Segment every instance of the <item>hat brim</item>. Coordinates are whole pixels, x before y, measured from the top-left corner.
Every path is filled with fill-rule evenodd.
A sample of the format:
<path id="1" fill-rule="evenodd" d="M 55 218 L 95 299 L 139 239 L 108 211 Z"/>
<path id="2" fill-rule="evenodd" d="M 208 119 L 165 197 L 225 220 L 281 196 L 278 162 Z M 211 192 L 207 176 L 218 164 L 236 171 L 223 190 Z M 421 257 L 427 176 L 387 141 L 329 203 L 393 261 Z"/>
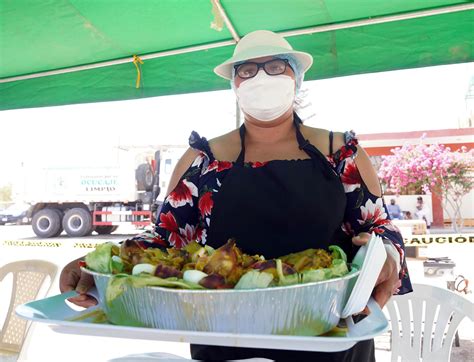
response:
<path id="1" fill-rule="evenodd" d="M 268 56 L 284 54 L 291 54 L 295 56 L 301 64 L 303 68 L 303 72 L 306 72 L 311 66 L 313 62 L 312 56 L 308 53 L 297 51 L 286 49 L 288 48 L 270 46 L 266 47 L 259 46 L 257 47 L 247 49 L 232 57 L 214 68 L 214 72 L 221 77 L 230 80 L 232 79 L 233 65 L 234 63 L 250 59 Z"/>

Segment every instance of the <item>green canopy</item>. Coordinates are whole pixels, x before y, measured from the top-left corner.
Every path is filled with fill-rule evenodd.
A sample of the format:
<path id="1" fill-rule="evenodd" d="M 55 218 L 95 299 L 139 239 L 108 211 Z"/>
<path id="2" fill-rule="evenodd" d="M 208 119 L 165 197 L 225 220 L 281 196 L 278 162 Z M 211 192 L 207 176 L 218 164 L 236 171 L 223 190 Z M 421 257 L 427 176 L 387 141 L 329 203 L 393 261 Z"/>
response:
<path id="1" fill-rule="evenodd" d="M 0 110 L 131 99 L 165 95 L 217 90 L 229 88 L 229 83 L 213 74 L 214 66 L 231 56 L 236 40 L 249 32 L 259 29 L 266 29 L 282 33 L 296 49 L 311 53 L 315 63 L 304 78 L 310 80 L 364 73 L 474 61 L 474 1 L 419 0 L 361 0 L 357 1 L 339 0 L 162 0 L 52 0 L 48 1 L 0 0 Z M 144 64 L 132 63 L 133 55 L 139 56 Z M 138 73 L 140 86 L 136 87 Z"/>

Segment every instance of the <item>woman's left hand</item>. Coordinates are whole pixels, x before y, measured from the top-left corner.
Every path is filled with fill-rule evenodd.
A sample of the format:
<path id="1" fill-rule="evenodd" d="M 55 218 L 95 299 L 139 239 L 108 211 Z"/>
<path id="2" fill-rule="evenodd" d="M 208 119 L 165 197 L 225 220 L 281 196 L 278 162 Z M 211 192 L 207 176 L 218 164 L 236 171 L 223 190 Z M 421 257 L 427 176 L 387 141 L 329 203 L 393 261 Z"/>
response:
<path id="1" fill-rule="evenodd" d="M 374 298 L 381 308 L 383 308 L 390 298 L 396 291 L 400 287 L 400 282 L 397 270 L 397 266 L 395 260 L 387 254 L 387 257 L 377 280 L 375 287 L 372 294 Z M 356 245 L 362 246 L 369 242 L 371 234 L 363 232 L 352 238 L 352 242 Z"/>

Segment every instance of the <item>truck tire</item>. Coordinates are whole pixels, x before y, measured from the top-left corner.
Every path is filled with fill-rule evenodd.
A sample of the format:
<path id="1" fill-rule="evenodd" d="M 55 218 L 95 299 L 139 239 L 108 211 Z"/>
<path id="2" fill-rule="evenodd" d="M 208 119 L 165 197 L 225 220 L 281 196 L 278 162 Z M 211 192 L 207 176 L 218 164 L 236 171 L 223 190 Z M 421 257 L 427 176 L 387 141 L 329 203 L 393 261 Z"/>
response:
<path id="1" fill-rule="evenodd" d="M 142 193 L 139 194 L 139 198 L 142 203 L 145 204 L 152 204 L 153 202 L 153 193 L 149 191 Z"/>
<path id="2" fill-rule="evenodd" d="M 50 209 L 57 213 L 60 221 L 60 228 L 59 226 L 58 230 L 54 236 L 53 234 L 53 237 L 57 237 L 61 234 L 64 229 L 63 230 L 62 222 L 64 215 L 64 213 L 59 209 Z"/>
<path id="3" fill-rule="evenodd" d="M 150 165 L 146 163 L 139 165 L 137 169 L 136 170 L 136 174 L 137 190 L 140 191 L 152 191 L 153 187 L 154 177 L 152 169 Z"/>
<path id="4" fill-rule="evenodd" d="M 100 225 L 95 227 L 95 232 L 100 235 L 105 235 L 110 234 L 116 230 L 117 230 L 118 226 L 110 225 Z"/>
<path id="5" fill-rule="evenodd" d="M 82 237 L 88 235 L 92 232 L 92 217 L 91 213 L 87 210 L 82 208 L 73 208 L 66 212 L 63 218 L 62 225 L 67 234 L 72 237 Z"/>
<path id="6" fill-rule="evenodd" d="M 54 237 L 58 235 L 58 231 L 62 229 L 60 216 L 54 209 L 48 208 L 44 208 L 39 211 L 33 216 L 32 223 L 32 227 L 34 232 L 38 237 L 47 238 Z"/>

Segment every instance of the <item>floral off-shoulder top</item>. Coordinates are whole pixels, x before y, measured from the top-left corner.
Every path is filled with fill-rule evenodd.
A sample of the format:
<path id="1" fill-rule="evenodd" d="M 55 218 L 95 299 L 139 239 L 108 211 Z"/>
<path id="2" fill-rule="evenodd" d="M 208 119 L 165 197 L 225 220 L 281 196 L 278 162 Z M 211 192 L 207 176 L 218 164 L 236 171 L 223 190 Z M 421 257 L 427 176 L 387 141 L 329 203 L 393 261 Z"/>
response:
<path id="1" fill-rule="evenodd" d="M 211 152 L 207 139 L 193 132 L 189 140 L 190 146 L 200 152 L 192 164 L 182 177 L 173 191 L 166 197 L 154 229 L 131 238 L 144 247 L 181 247 L 192 241 L 196 241 L 202 244 L 206 244 L 206 237 L 212 220 L 213 204 L 213 198 L 219 191 L 221 185 L 230 169 L 234 166 L 233 162 L 216 160 Z M 406 264 L 403 239 L 398 229 L 390 220 L 388 211 L 382 198 L 372 194 L 363 182 L 354 160 L 357 155 L 357 146 L 358 142 L 353 132 L 345 132 L 345 144 L 331 156 L 327 158 L 340 179 L 344 188 L 347 199 L 344 221 L 341 227 L 342 231 L 349 236 L 354 236 L 361 232 L 376 233 L 393 244 L 398 252 L 400 265 L 398 294 L 404 294 L 412 291 Z M 267 166 L 265 162 L 246 163 L 246 167 L 258 168 Z"/>

